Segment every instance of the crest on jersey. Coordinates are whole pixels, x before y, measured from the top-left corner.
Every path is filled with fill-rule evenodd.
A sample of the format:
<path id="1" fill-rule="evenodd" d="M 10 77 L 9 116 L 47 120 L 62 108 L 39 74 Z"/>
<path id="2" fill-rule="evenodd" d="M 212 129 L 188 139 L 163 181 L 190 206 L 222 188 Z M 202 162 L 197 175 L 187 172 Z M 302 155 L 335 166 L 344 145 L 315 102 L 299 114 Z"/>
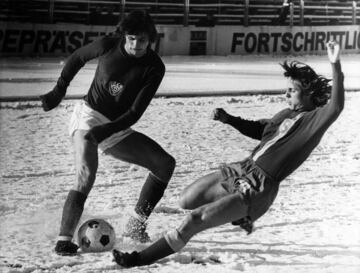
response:
<path id="1" fill-rule="evenodd" d="M 287 133 L 287 132 L 292 126 L 295 122 L 297 120 L 289 119 L 285 119 L 281 124 L 279 127 L 279 132 L 280 134 L 284 134 Z"/>
<path id="2" fill-rule="evenodd" d="M 120 94 L 124 87 L 123 84 L 119 83 L 120 82 L 110 81 L 109 84 L 109 91 L 112 96 L 116 96 L 116 95 Z"/>

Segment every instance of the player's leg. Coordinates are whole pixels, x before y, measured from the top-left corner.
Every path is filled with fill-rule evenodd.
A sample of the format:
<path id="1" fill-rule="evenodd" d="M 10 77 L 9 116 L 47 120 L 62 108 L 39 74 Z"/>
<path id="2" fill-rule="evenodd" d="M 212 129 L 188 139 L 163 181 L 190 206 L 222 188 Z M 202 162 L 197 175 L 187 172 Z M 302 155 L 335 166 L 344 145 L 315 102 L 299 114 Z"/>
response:
<path id="1" fill-rule="evenodd" d="M 239 163 L 232 163 L 224 166 L 218 171 L 207 175 L 199 179 L 185 188 L 180 197 L 180 206 L 185 209 L 195 209 L 205 204 L 213 202 L 229 194 L 239 190 L 245 192 L 249 190 L 251 186 L 243 188 L 248 182 L 240 178 L 243 171 L 240 161 Z M 240 226 L 242 229 L 246 230 L 249 235 L 252 232 L 253 226 L 251 219 L 249 217 L 245 217 L 232 222 L 232 224 Z M 242 181 L 243 183 L 238 186 L 236 185 L 236 181 Z"/>
<path id="2" fill-rule="evenodd" d="M 173 173 L 175 166 L 175 159 L 168 153 L 156 142 L 149 137 L 139 132 L 134 131 L 134 132 L 110 148 L 103 152 L 118 159 L 123 161 L 141 166 L 147 169 L 155 176 L 164 183 L 168 183 Z"/>
<path id="3" fill-rule="evenodd" d="M 149 239 L 145 231 L 146 226 L 145 222 L 158 202 L 162 197 L 175 168 L 175 159 L 163 149 L 160 145 L 150 138 L 145 135 L 138 132 L 134 132 L 112 147 L 106 150 L 105 153 L 111 155 L 117 159 L 144 167 L 150 171 L 142 187 L 138 201 L 135 207 L 134 217 L 131 217 L 127 226 L 127 230 L 126 234 L 137 240 L 144 241 Z"/>
<path id="4" fill-rule="evenodd" d="M 113 254 L 116 262 L 125 267 L 130 267 L 140 265 L 150 264 L 159 259 L 163 258 L 181 250 L 194 235 L 204 230 L 224 224 L 246 216 L 247 215 L 248 207 L 244 202 L 239 194 L 235 193 L 224 197 L 218 200 L 200 207 L 194 210 L 187 216 L 180 226 L 180 227 L 170 232 L 147 248 L 138 253 L 134 252 L 130 254 L 121 252 L 114 250 Z"/>
<path id="5" fill-rule="evenodd" d="M 197 208 L 192 211 L 186 218 L 177 230 L 184 241 L 188 242 L 192 236 L 204 230 L 231 222 L 237 219 L 247 216 L 248 210 L 248 206 L 247 206 L 239 193 L 233 193 L 223 197 L 215 201 Z"/>
<path id="6" fill-rule="evenodd" d="M 84 136 L 87 131 L 83 130 L 77 130 L 72 137 L 75 156 L 76 180 L 74 186 L 69 192 L 63 208 L 59 237 L 55 250 L 59 255 L 70 255 L 76 253 L 77 246 L 71 243 L 72 238 L 83 211 L 84 205 L 87 197 L 94 183 L 98 164 L 98 157 L 97 146 L 85 139 Z"/>
<path id="7" fill-rule="evenodd" d="M 181 194 L 179 204 L 184 209 L 194 209 L 203 205 L 209 203 L 213 202 L 229 194 L 222 186 L 220 182 L 224 179 L 221 171 L 218 171 L 204 176 L 200 178 L 193 183 L 186 187 Z"/>

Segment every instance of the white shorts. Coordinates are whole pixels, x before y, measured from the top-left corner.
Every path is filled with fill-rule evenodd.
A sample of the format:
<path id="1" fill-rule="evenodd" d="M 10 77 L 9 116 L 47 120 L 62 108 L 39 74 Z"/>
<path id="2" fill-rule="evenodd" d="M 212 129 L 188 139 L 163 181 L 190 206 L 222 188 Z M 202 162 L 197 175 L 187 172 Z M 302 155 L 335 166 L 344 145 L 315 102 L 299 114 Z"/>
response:
<path id="1" fill-rule="evenodd" d="M 112 122 L 108 118 L 103 115 L 95 110 L 94 110 L 87 105 L 85 101 L 81 101 L 75 105 L 73 113 L 70 120 L 69 130 L 69 134 L 71 138 L 76 130 L 89 130 L 93 127 L 107 123 Z M 126 129 L 115 133 L 101 142 L 98 147 L 103 153 L 107 149 L 115 145 L 134 132 L 130 127 Z"/>

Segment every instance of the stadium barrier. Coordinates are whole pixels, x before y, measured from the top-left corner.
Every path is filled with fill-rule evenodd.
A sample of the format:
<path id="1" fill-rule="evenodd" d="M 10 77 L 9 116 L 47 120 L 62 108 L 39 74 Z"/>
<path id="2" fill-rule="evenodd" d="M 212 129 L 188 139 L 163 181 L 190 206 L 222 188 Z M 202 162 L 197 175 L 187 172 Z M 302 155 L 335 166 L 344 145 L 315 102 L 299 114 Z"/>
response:
<path id="1" fill-rule="evenodd" d="M 300 26 L 309 25 L 355 25 L 360 23 L 360 12 L 358 6 L 360 1 L 338 0 L 319 1 L 311 0 L 220 0 L 129 0 L 0 0 L 0 21 L 5 21 L 35 23 L 47 23 L 51 24 L 62 23 L 71 23 L 91 25 L 114 25 L 126 14 L 132 10 L 141 8 L 148 10 L 154 19 L 156 24 L 175 25 L 187 26 L 192 25 L 210 26 L 219 25 L 241 25 L 245 26 L 262 25 L 296 25 Z"/>
<path id="2" fill-rule="evenodd" d="M 344 53 L 360 53 L 360 25 L 350 25 L 348 26 L 302 26 L 289 27 L 285 26 L 253 26 L 249 27 L 237 26 L 198 27 L 192 26 L 185 27 L 179 26 L 158 26 L 159 35 L 156 41 L 152 46 L 162 56 L 177 55 L 246 55 L 250 54 L 285 55 L 326 54 L 325 43 L 330 39 L 335 39 L 339 42 Z M 21 57 L 34 56 L 46 57 L 67 56 L 80 47 L 114 30 L 114 27 L 102 26 L 91 26 L 72 24 L 29 24 L 0 22 L 0 57 L 17 56 Z"/>

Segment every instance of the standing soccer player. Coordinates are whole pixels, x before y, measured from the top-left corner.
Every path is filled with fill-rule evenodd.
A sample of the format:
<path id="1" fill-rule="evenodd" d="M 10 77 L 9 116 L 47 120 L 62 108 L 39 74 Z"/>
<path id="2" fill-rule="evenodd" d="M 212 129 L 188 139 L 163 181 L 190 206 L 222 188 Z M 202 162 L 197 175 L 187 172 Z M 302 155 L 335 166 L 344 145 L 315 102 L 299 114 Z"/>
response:
<path id="1" fill-rule="evenodd" d="M 60 255 L 71 255 L 77 252 L 78 246 L 71 241 L 83 211 L 84 205 L 88 195 L 93 186 L 98 166 L 98 148 L 106 154 L 120 160 L 142 166 L 150 171 L 143 186 L 133 214 L 126 226 L 126 234 L 132 238 L 143 242 L 149 239 L 146 230 L 146 221 L 153 209 L 161 198 L 173 173 L 175 166 L 175 159 L 160 147 L 156 142 L 145 135 L 131 129 L 132 125 L 138 121 L 150 103 L 162 80 L 165 72 L 165 67 L 161 59 L 150 47 L 150 43 L 155 41 L 157 34 L 155 26 L 149 14 L 144 11 L 138 10 L 132 12 L 121 21 L 114 35 L 104 37 L 75 51 L 68 59 L 53 90 L 41 97 L 43 107 L 46 112 L 53 109 L 61 102 L 72 79 L 85 63 L 91 59 L 98 58 L 98 63 L 94 78 L 87 94 L 81 102 L 76 105 L 70 122 L 69 130 L 75 153 L 76 179 L 74 186 L 69 192 L 64 205 L 59 236 L 54 250 Z"/>
<path id="2" fill-rule="evenodd" d="M 338 118 L 344 107 L 344 96 L 343 77 L 339 57 L 339 45 L 335 42 L 327 43 L 328 57 L 332 65 L 333 81 L 332 87 L 328 85 L 329 80 L 319 75 L 309 66 L 295 61 L 281 64 L 285 71 L 284 76 L 289 79 L 290 88 L 286 92 L 289 108 L 282 110 L 269 120 L 251 121 L 229 115 L 222 109 L 215 109 L 213 118 L 230 125 L 245 135 L 260 140 L 259 145 L 255 148 L 250 156 L 244 160 L 226 165 L 216 172 L 204 176 L 186 188 L 182 194 L 180 203 L 183 208 L 192 210 L 179 227 L 170 232 L 147 248 L 139 252 L 124 253 L 117 250 L 113 251 L 115 261 L 121 266 L 128 267 L 149 264 L 182 249 L 194 235 L 204 230 L 231 222 L 244 228 L 248 233 L 252 232 L 253 223 L 267 211 L 276 197 L 280 183 L 306 160 L 312 151 L 318 144 L 329 126 Z"/>

